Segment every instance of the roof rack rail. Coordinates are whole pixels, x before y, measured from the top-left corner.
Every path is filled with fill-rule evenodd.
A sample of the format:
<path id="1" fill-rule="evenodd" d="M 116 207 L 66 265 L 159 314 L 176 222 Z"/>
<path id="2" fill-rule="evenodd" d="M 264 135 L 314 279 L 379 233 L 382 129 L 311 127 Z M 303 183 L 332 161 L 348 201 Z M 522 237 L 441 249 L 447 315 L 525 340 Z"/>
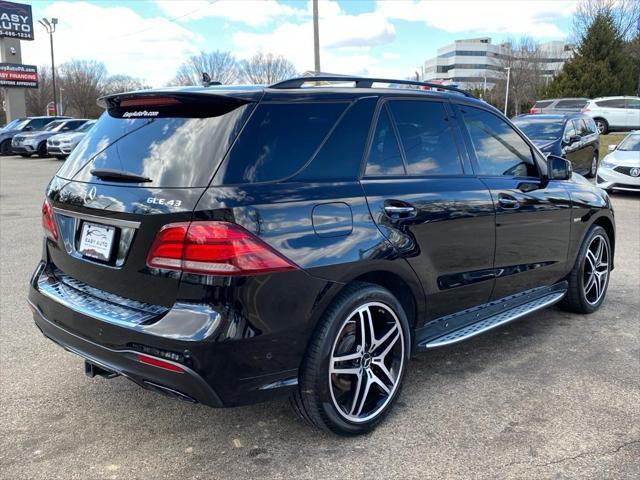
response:
<path id="1" fill-rule="evenodd" d="M 360 77 L 354 76 L 310 76 L 308 77 L 299 77 L 286 80 L 270 85 L 269 88 L 280 89 L 288 89 L 301 88 L 303 84 L 311 82 L 327 81 L 328 82 L 355 82 L 355 88 L 371 88 L 374 83 L 383 83 L 430 87 L 434 89 L 439 89 L 456 93 L 472 98 L 478 98 L 466 91 L 455 87 L 428 82 L 423 82 L 408 80 Z"/>

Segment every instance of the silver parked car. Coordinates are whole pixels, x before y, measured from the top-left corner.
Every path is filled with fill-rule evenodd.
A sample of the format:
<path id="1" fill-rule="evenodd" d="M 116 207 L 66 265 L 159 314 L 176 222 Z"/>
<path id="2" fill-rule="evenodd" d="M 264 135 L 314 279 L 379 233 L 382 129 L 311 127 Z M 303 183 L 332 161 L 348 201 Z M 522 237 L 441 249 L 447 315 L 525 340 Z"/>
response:
<path id="1" fill-rule="evenodd" d="M 528 113 L 532 114 L 563 113 L 579 112 L 586 106 L 589 101 L 589 98 L 561 98 L 559 99 L 552 99 L 540 100 L 535 103 Z"/>
<path id="2" fill-rule="evenodd" d="M 640 130 L 631 132 L 617 145 L 609 145 L 610 153 L 600 163 L 597 173 L 597 186 L 609 191 L 616 190 L 622 190 L 640 192 Z"/>
<path id="3" fill-rule="evenodd" d="M 593 118 L 601 134 L 605 134 L 615 130 L 622 131 L 627 130 L 640 129 L 640 97 L 626 96 L 618 96 L 614 97 L 602 97 L 591 100 L 581 111 Z"/>
<path id="4" fill-rule="evenodd" d="M 85 122 L 80 128 L 72 132 L 58 134 L 51 137 L 47 140 L 47 151 L 49 155 L 54 156 L 58 159 L 62 160 L 69 156 L 72 151 L 81 141 L 96 122 L 95 120 Z"/>

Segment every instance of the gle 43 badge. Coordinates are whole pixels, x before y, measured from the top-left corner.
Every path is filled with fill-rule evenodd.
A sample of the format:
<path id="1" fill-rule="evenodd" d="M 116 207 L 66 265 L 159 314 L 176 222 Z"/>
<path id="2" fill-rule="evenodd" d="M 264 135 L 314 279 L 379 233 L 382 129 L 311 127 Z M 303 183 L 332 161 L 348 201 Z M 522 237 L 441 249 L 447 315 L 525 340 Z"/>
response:
<path id="1" fill-rule="evenodd" d="M 162 198 L 152 197 L 148 197 L 146 201 L 147 204 L 162 205 L 170 206 L 173 207 L 177 207 L 181 206 L 182 202 L 181 200 L 168 199 Z"/>

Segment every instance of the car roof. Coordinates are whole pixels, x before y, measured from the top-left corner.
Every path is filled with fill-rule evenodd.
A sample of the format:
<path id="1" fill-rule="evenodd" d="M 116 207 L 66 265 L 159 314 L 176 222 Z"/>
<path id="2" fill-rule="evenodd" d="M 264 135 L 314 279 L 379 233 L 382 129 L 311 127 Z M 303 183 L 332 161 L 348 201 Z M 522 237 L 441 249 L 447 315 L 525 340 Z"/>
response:
<path id="1" fill-rule="evenodd" d="M 536 100 L 536 104 L 538 102 L 551 101 L 570 100 L 589 100 L 589 98 L 587 97 L 559 97 L 561 98 L 545 99 Z"/>
<path id="2" fill-rule="evenodd" d="M 591 117 L 579 112 L 572 112 L 568 113 L 563 113 L 541 114 L 526 114 L 520 115 L 512 120 L 522 119 L 538 119 L 540 120 L 545 119 L 554 120 L 552 119 L 562 120 L 566 120 L 575 118 L 579 118 L 590 119 Z"/>
<path id="3" fill-rule="evenodd" d="M 367 96 L 413 96 L 425 98 L 434 97 L 442 98 L 459 99 L 479 104 L 486 108 L 495 109 L 487 103 L 462 90 L 446 85 L 432 84 L 402 80 L 386 79 L 370 79 L 362 77 L 333 77 L 325 83 L 333 82 L 339 85 L 326 85 L 303 87 L 295 85 L 295 81 L 304 81 L 310 83 L 328 77 L 310 77 L 288 80 L 272 85 L 220 85 L 198 86 L 165 87 L 120 93 L 106 96 L 99 99 L 99 104 L 105 108 L 108 100 L 120 97 L 172 94 L 184 94 L 226 96 L 248 101 L 271 100 L 279 99 L 283 100 L 318 99 L 352 99 Z M 343 84 L 369 80 L 373 83 L 384 83 L 397 86 L 380 87 L 366 86 L 347 86 Z M 421 86 L 428 86 L 433 89 L 427 90 L 415 88 Z M 317 82 L 323 83 L 324 79 Z"/>
<path id="4" fill-rule="evenodd" d="M 629 95 L 625 95 L 623 96 L 614 96 L 598 97 L 591 100 L 593 101 L 597 101 L 606 100 L 615 99 L 640 98 L 640 97 Z"/>

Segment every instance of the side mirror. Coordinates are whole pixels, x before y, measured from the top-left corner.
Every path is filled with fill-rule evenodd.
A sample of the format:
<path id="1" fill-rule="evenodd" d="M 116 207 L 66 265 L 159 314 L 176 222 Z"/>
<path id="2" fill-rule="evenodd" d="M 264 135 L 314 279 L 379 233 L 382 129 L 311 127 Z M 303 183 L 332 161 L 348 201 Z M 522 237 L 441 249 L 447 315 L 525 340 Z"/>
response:
<path id="1" fill-rule="evenodd" d="M 548 178 L 550 180 L 567 180 L 571 178 L 572 174 L 572 166 L 571 162 L 561 157 L 553 155 L 549 155 L 547 158 Z"/>
<path id="2" fill-rule="evenodd" d="M 613 144 L 614 145 L 609 145 L 608 147 L 608 151 L 611 152 L 615 151 L 615 150 L 617 147 L 617 145 Z"/>
<path id="3" fill-rule="evenodd" d="M 571 135 L 569 139 L 569 144 L 572 144 L 580 141 L 581 139 L 580 135 Z"/>

